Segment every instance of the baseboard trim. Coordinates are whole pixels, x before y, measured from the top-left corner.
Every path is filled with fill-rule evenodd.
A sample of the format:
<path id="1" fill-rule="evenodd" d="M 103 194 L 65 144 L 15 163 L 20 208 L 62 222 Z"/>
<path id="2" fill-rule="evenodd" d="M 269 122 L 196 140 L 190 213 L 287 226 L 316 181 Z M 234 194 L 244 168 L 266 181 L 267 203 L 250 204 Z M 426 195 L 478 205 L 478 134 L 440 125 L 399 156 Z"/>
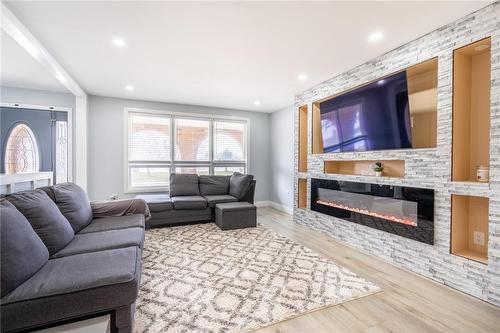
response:
<path id="1" fill-rule="evenodd" d="M 281 204 L 273 201 L 258 201 L 254 203 L 256 207 L 271 207 L 282 212 L 292 215 L 293 213 L 293 208 Z"/>

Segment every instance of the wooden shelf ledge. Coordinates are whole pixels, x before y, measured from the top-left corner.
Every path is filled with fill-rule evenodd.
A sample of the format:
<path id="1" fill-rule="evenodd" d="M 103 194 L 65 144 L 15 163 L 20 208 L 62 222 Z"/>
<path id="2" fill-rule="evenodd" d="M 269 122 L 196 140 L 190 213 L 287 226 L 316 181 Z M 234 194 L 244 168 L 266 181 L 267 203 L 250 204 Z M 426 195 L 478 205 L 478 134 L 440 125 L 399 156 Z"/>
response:
<path id="1" fill-rule="evenodd" d="M 405 160 L 330 160 L 328 161 L 324 161 L 324 174 L 339 174 L 360 176 L 358 175 L 367 176 L 373 176 L 368 174 L 364 174 L 366 170 L 371 170 L 372 165 L 377 162 L 381 162 L 384 168 L 383 177 L 396 178 L 404 178 L 405 174 Z"/>

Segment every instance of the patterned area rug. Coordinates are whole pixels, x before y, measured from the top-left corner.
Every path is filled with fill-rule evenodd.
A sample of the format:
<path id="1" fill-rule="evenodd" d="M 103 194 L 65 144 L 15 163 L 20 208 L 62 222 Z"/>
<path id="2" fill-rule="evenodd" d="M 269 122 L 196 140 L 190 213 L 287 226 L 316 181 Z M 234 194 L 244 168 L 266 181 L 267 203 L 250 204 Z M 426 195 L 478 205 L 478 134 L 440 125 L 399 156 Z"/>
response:
<path id="1" fill-rule="evenodd" d="M 139 297 L 136 305 L 135 332 L 242 332 L 265 326 L 315 310 L 371 294 L 380 290 L 377 286 L 326 258 L 268 229 L 261 227 L 231 231 L 222 231 L 214 224 L 194 225 L 148 230 L 143 255 L 143 272 Z"/>

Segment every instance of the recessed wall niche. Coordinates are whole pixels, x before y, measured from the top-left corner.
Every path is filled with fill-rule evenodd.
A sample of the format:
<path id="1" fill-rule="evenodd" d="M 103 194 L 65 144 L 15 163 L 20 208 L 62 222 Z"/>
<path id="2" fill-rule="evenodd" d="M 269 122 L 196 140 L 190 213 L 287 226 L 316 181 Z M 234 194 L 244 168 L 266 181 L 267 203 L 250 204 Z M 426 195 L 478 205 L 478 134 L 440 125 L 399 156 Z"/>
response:
<path id="1" fill-rule="evenodd" d="M 308 110 L 307 105 L 304 105 L 299 108 L 298 112 L 299 124 L 299 146 L 298 153 L 299 151 L 298 158 L 298 172 L 307 172 L 307 140 L 308 132 L 307 128 L 308 116 Z"/>
<path id="2" fill-rule="evenodd" d="M 307 179 L 298 179 L 298 198 L 297 207 L 301 209 L 306 209 L 307 203 Z"/>
<path id="3" fill-rule="evenodd" d="M 489 167 L 490 109 L 491 65 L 491 55 L 490 50 L 491 38 L 487 38 L 453 51 L 453 118 L 452 181 L 477 181 L 477 170 L 479 166 Z"/>
<path id="4" fill-rule="evenodd" d="M 452 206 L 451 245 L 450 253 L 487 264 L 488 252 L 489 198 L 452 194 Z"/>

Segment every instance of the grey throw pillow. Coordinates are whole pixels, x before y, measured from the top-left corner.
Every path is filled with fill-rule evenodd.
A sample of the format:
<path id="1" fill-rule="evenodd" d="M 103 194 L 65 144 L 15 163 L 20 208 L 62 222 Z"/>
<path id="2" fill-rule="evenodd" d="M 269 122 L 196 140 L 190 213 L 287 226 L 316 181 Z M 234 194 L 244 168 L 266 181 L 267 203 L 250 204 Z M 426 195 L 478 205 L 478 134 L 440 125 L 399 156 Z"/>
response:
<path id="1" fill-rule="evenodd" d="M 55 202 L 61 212 L 71 225 L 75 233 L 78 232 L 91 223 L 93 216 L 90 203 L 86 193 L 81 187 L 73 183 L 63 183 L 53 186 L 52 188 L 54 195 Z"/>
<path id="2" fill-rule="evenodd" d="M 170 197 L 179 196 L 196 196 L 200 195 L 198 179 L 198 175 L 194 174 L 178 174 L 174 173 L 170 175 Z"/>
<path id="3" fill-rule="evenodd" d="M 21 192 L 7 195 L 6 199 L 10 202 L 24 215 L 47 248 L 51 256 L 66 246 L 74 238 L 74 232 L 69 222 L 62 214 L 56 205 L 43 190 L 38 190 Z"/>
<path id="4" fill-rule="evenodd" d="M 236 172 L 230 177 L 230 179 L 229 194 L 239 199 L 240 200 L 244 197 L 250 186 L 253 180 L 254 176 L 252 175 L 246 175 Z"/>
<path id="5" fill-rule="evenodd" d="M 229 192 L 229 176 L 217 176 L 213 175 L 209 176 L 203 175 L 199 177 L 199 183 L 200 193 L 202 196 L 213 195 L 227 195 Z"/>
<path id="6" fill-rule="evenodd" d="M 49 254 L 46 247 L 40 238 L 35 232 L 26 218 L 8 201 L 4 199 L 0 199 L 0 233 L 1 237 L 0 241 L 1 253 L 1 298 L 24 282 L 37 272 L 49 259 Z"/>

